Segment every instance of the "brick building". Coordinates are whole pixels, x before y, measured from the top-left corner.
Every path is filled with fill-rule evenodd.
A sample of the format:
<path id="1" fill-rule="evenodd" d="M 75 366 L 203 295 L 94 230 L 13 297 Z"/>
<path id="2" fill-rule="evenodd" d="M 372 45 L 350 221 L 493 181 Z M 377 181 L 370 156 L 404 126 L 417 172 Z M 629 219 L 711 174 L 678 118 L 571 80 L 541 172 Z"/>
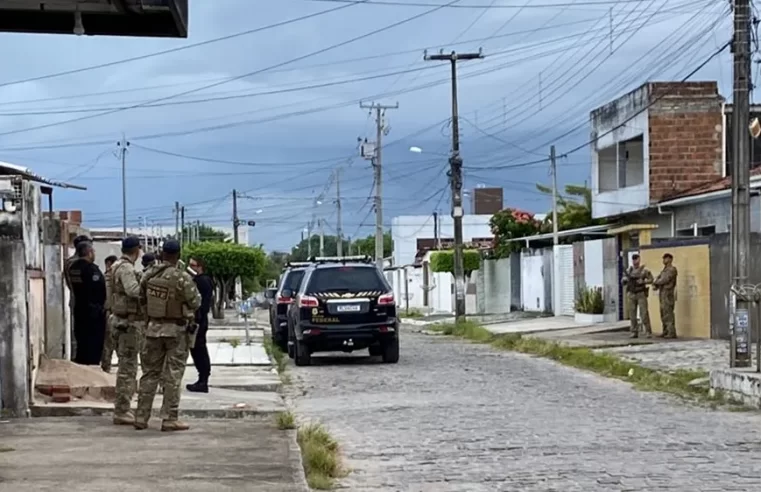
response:
<path id="1" fill-rule="evenodd" d="M 677 236 L 707 235 L 730 231 L 730 196 L 732 109 L 719 93 L 716 82 L 649 82 L 590 113 L 592 148 L 592 211 L 595 218 L 615 219 L 623 223 L 648 223 L 659 226 L 651 233 L 654 240 Z M 761 202 L 757 193 L 761 186 L 761 174 L 754 169 L 752 173 L 752 231 L 761 231 Z M 761 163 L 761 146 L 755 140 L 751 149 L 751 166 L 755 168 Z M 755 107 L 752 112 L 761 113 L 761 108 Z"/>

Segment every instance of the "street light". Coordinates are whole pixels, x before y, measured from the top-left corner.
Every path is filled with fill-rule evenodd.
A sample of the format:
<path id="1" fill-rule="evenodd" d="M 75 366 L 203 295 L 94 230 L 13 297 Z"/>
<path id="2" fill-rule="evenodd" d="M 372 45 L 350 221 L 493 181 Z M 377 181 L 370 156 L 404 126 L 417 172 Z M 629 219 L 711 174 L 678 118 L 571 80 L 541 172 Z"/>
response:
<path id="1" fill-rule="evenodd" d="M 415 146 L 411 146 L 409 149 L 410 152 L 417 153 L 421 153 L 423 152 L 422 148 Z"/>
<path id="2" fill-rule="evenodd" d="M 451 155 L 437 152 L 433 152 L 425 151 L 420 147 L 416 146 L 409 147 L 409 151 L 413 153 L 424 154 L 434 155 L 449 158 L 450 156 Z"/>

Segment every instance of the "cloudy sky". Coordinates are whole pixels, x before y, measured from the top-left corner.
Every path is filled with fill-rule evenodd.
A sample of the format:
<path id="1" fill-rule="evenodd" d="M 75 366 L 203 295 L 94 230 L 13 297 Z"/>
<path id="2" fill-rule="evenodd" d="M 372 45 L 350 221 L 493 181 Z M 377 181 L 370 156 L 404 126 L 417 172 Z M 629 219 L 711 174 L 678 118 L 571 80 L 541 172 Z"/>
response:
<path id="1" fill-rule="evenodd" d="M 549 182 L 547 157 L 551 143 L 556 145 L 559 161 L 559 182 L 581 184 L 590 179 L 588 111 L 649 80 L 676 80 L 689 74 L 730 38 L 731 26 L 727 4 L 710 0 L 370 0 L 365 6 L 339 0 L 190 0 L 190 36 L 183 40 L 0 34 L 2 68 L 0 83 L 0 160 L 30 167 L 42 175 L 86 186 L 88 191 L 56 191 L 56 209 L 83 209 L 86 227 L 121 226 L 121 174 L 116 143 L 124 133 L 131 144 L 127 159 L 128 221 L 173 225 L 174 202 L 186 205 L 186 218 L 220 226 L 232 223 L 231 190 L 245 193 L 239 204 L 241 218 L 256 220 L 249 237 L 269 249 L 290 249 L 313 214 L 326 220 L 326 233 L 337 228 L 333 172 L 339 168 L 345 236 L 360 237 L 374 232 L 371 203 L 372 169 L 358 154 L 357 138 L 374 138 L 374 122 L 358 102 L 400 103 L 398 109 L 388 110 L 383 165 L 384 221 L 389 228 L 393 216 L 449 213 L 445 155 L 451 147 L 449 65 L 423 61 L 423 51 L 483 51 L 485 59 L 462 62 L 459 69 L 461 132 L 466 189 L 481 185 L 505 187 L 505 204 L 545 213 L 550 203 L 533 185 Z M 718 80 L 723 95 L 730 96 L 731 64 L 726 50 L 693 76 L 691 80 Z M 410 153 L 411 145 L 424 152 Z"/>

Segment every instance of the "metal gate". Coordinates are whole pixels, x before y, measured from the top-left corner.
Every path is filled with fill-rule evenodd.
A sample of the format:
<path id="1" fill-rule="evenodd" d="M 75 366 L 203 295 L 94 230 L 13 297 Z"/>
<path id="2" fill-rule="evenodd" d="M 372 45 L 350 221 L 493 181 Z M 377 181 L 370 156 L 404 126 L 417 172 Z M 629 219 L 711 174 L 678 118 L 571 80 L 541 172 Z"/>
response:
<path id="1" fill-rule="evenodd" d="M 575 312 L 574 279 L 573 252 L 573 245 L 560 245 L 555 247 L 555 258 L 556 262 L 554 279 L 556 287 L 556 302 L 555 315 L 562 315 L 573 316 Z"/>

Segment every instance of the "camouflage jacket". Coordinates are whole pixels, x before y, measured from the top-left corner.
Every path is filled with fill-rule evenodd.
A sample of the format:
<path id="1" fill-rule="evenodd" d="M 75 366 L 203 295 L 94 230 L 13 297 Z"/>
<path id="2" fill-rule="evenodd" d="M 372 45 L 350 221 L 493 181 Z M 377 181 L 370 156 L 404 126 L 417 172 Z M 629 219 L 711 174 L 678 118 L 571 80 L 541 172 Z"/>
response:
<path id="1" fill-rule="evenodd" d="M 652 284 L 654 280 L 652 273 L 643 265 L 641 265 L 637 268 L 631 266 L 627 269 L 621 283 L 626 286 L 628 293 L 633 294 L 647 293 L 648 288 L 648 284 Z"/>
<path id="2" fill-rule="evenodd" d="M 178 275 L 177 284 L 177 299 L 181 300 L 187 309 L 189 323 L 194 319 L 195 312 L 201 305 L 201 295 L 195 283 L 188 273 L 178 268 L 178 265 L 172 265 L 165 263 L 153 265 L 143 273 L 140 283 L 140 302 L 144 307 L 147 303 L 147 292 L 148 282 L 154 277 L 159 275 L 163 277 Z M 176 337 L 186 332 L 186 326 L 179 326 L 175 323 L 166 323 L 150 319 L 144 332 L 145 336 L 153 338 L 162 337 Z"/>
<path id="3" fill-rule="evenodd" d="M 138 277 L 134 267 L 134 263 L 127 257 L 123 256 L 112 266 L 111 273 L 114 292 L 109 292 L 110 306 L 113 313 L 115 305 L 128 309 L 130 315 L 139 316 L 140 312 L 139 306 L 140 290 Z"/>
<path id="4" fill-rule="evenodd" d="M 670 265 L 665 267 L 654 281 L 653 286 L 662 291 L 673 291 L 676 287 L 678 273 L 677 269 L 672 265 Z"/>

